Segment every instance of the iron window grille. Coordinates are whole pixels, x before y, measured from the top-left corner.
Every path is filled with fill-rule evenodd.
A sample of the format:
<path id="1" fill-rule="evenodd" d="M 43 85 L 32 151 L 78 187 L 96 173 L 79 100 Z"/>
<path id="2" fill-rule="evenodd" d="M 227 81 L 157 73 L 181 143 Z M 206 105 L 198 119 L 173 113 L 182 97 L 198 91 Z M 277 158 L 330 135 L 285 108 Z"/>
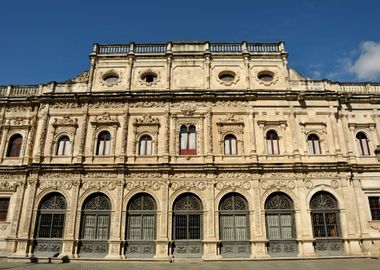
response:
<path id="1" fill-rule="evenodd" d="M 311 215 L 313 228 L 313 234 L 315 238 L 333 238 L 340 237 L 339 218 L 339 210 L 337 200 L 330 194 L 326 192 L 317 192 L 312 198 L 310 202 Z"/>

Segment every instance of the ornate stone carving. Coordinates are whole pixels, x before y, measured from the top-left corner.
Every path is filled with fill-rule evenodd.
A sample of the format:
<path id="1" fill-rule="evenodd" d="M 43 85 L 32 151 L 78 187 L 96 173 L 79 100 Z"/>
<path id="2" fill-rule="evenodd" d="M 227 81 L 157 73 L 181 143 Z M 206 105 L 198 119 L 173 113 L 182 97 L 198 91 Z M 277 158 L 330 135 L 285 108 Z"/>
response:
<path id="1" fill-rule="evenodd" d="M 214 107 L 228 107 L 239 108 L 243 108 L 248 107 L 248 102 L 240 101 L 218 101 L 213 104 Z"/>
<path id="2" fill-rule="evenodd" d="M 317 172 L 310 172 L 306 174 L 306 177 L 311 178 L 334 178 L 338 177 L 337 173 L 335 172 L 328 172 L 321 171 Z"/>
<path id="3" fill-rule="evenodd" d="M 55 127 L 60 126 L 78 126 L 78 119 L 76 118 L 70 118 L 70 116 L 66 114 L 60 119 L 54 118 L 53 126 Z"/>
<path id="4" fill-rule="evenodd" d="M 75 178 L 75 174 L 74 173 L 60 172 L 48 172 L 50 173 L 45 173 L 41 174 L 39 178 L 42 179 L 71 179 Z"/>
<path id="5" fill-rule="evenodd" d="M 18 113 L 31 112 L 33 111 L 33 107 L 24 106 L 20 104 L 19 105 L 15 104 L 11 104 L 15 106 L 10 107 L 7 107 L 6 110 L 8 112 L 14 112 Z"/>
<path id="6" fill-rule="evenodd" d="M 284 188 L 294 189 L 296 186 L 295 182 L 291 180 L 265 180 L 261 182 L 261 188 L 265 190 L 269 189 L 274 187 L 278 189 L 282 188 L 286 187 Z"/>
<path id="7" fill-rule="evenodd" d="M 11 192 L 15 192 L 17 189 L 18 184 L 19 186 L 18 182 L 1 181 L 0 182 L 0 191 Z"/>
<path id="8" fill-rule="evenodd" d="M 217 176 L 217 178 L 221 178 L 226 179 L 226 178 L 230 179 L 234 179 L 241 178 L 247 179 L 251 178 L 251 174 L 250 173 L 242 172 L 225 172 L 223 173 L 219 173 Z"/>
<path id="9" fill-rule="evenodd" d="M 97 102 L 94 103 L 90 104 L 89 103 L 89 107 L 93 109 L 104 108 L 122 108 L 126 106 L 125 103 L 121 102 L 107 101 L 101 101 Z"/>
<path id="10" fill-rule="evenodd" d="M 69 190 L 71 189 L 73 185 L 71 181 L 55 180 L 41 180 L 39 184 L 39 189 L 42 190 L 49 188 L 59 189 L 57 188 L 62 187 L 63 187 L 67 190 Z"/>
<path id="11" fill-rule="evenodd" d="M 100 179 L 98 178 L 104 179 L 111 178 L 115 178 L 117 177 L 117 173 L 113 172 L 87 172 L 82 175 L 82 178 L 87 179 Z"/>
<path id="12" fill-rule="evenodd" d="M 108 112 L 105 112 L 101 115 L 96 116 L 94 120 L 90 122 L 93 124 L 97 124 L 99 125 L 104 124 L 108 125 L 113 124 L 119 124 L 119 122 L 116 117 L 112 117 Z"/>
<path id="13" fill-rule="evenodd" d="M 188 116 L 193 116 L 193 115 L 196 110 L 196 108 L 191 106 L 190 104 L 184 104 L 182 108 L 181 109 L 181 113 L 182 111 L 183 115 Z"/>
<path id="14" fill-rule="evenodd" d="M 339 181 L 335 179 L 333 180 L 331 180 L 331 185 L 330 183 L 331 187 L 333 187 L 335 189 L 339 188 Z"/>
<path id="15" fill-rule="evenodd" d="M 58 102 L 53 104 L 52 103 L 51 108 L 60 109 L 66 109 L 81 108 L 81 104 L 80 103 L 64 102 Z"/>
<path id="16" fill-rule="evenodd" d="M 185 178 L 192 179 L 201 179 L 206 178 L 206 174 L 204 173 L 185 173 L 179 172 L 181 173 L 176 173 L 170 176 L 171 179 L 181 179 Z"/>
<path id="17" fill-rule="evenodd" d="M 232 188 L 234 190 L 239 187 L 240 188 L 247 190 L 249 190 L 251 187 L 251 185 L 249 181 L 218 181 L 217 183 L 216 181 L 215 188 L 219 190 L 220 190 L 230 187 L 228 188 Z"/>
<path id="18" fill-rule="evenodd" d="M 165 102 L 161 101 L 143 101 L 139 102 L 131 103 L 128 105 L 132 108 L 160 108 L 165 107 Z"/>
<path id="19" fill-rule="evenodd" d="M 2 126 L 15 127 L 27 127 L 31 126 L 31 119 L 26 119 L 19 117 L 12 119 L 6 119 L 4 125 Z"/>
<path id="20" fill-rule="evenodd" d="M 161 173 L 151 172 L 140 172 L 138 173 L 130 173 L 128 176 L 128 178 L 145 179 L 152 178 L 161 178 Z"/>
<path id="21" fill-rule="evenodd" d="M 173 190 L 178 190 L 183 188 L 188 190 L 195 189 L 202 191 L 206 189 L 206 183 L 203 181 L 174 181 L 170 183 L 170 188 Z"/>
<path id="22" fill-rule="evenodd" d="M 128 181 L 126 184 L 126 188 L 131 191 L 137 189 L 141 190 L 145 190 L 146 188 L 151 189 L 156 191 L 160 189 L 161 187 L 161 183 L 157 181 Z"/>
<path id="23" fill-rule="evenodd" d="M 24 178 L 26 176 L 22 175 L 14 174 L 4 173 L 0 173 L 0 180 L 19 180 Z"/>
<path id="24" fill-rule="evenodd" d="M 308 189 L 312 189 L 313 188 L 313 184 L 312 181 L 308 180 L 304 182 L 304 186 Z"/>
<path id="25" fill-rule="evenodd" d="M 207 103 L 205 102 L 188 101 L 185 101 L 181 102 L 173 102 L 171 105 L 172 108 L 178 108 L 182 111 L 183 108 L 185 111 L 189 109 L 192 110 L 194 109 L 194 112 L 196 108 L 203 108 L 207 107 Z"/>
<path id="26" fill-rule="evenodd" d="M 155 118 L 152 117 L 151 114 L 144 114 L 141 118 L 137 118 L 134 120 L 134 124 L 150 124 L 159 125 L 159 119 Z"/>
<path id="27" fill-rule="evenodd" d="M 83 190 L 87 190 L 93 188 L 95 188 L 99 190 L 99 191 L 106 188 L 111 191 L 115 189 L 117 183 L 114 181 L 85 181 L 84 183 L 83 181 L 82 188 Z"/>
<path id="28" fill-rule="evenodd" d="M 88 82 L 89 78 L 89 71 L 87 70 L 85 71 L 84 71 L 79 75 L 76 77 L 70 80 L 72 82 L 84 83 Z"/>

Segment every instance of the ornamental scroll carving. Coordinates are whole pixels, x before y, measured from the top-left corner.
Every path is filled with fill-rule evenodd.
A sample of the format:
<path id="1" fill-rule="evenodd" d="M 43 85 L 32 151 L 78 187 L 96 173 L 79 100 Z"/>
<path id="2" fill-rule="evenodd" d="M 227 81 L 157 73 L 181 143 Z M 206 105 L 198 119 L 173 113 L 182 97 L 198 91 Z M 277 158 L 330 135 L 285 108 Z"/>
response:
<path id="1" fill-rule="evenodd" d="M 121 182 L 111 181 L 86 181 L 82 183 L 82 189 L 85 190 L 91 189 L 94 188 L 98 190 L 107 189 L 111 191 L 115 189 L 117 185 L 121 185 L 122 184 Z"/>
<path id="2" fill-rule="evenodd" d="M 219 190 L 222 190 L 226 188 L 231 188 L 234 190 L 236 190 L 236 188 L 241 188 L 247 190 L 249 190 L 251 187 L 251 183 L 248 181 L 219 181 L 215 183 L 215 188 Z"/>
<path id="3" fill-rule="evenodd" d="M 89 172 L 82 175 L 82 178 L 87 179 L 100 179 L 115 178 L 117 177 L 117 173 L 111 172 Z"/>
<path id="4" fill-rule="evenodd" d="M 123 108 L 125 107 L 125 103 L 120 102 L 108 101 L 101 101 L 97 102 L 94 103 L 90 104 L 89 103 L 89 107 L 93 109 L 104 108 Z"/>
<path id="5" fill-rule="evenodd" d="M 149 172 L 141 172 L 139 173 L 130 173 L 128 176 L 128 178 L 142 179 L 153 178 L 161 178 L 161 173 Z"/>
<path id="6" fill-rule="evenodd" d="M 238 101 L 218 101 L 213 104 L 214 107 L 228 107 L 239 108 L 248 107 L 248 102 Z"/>
<path id="7" fill-rule="evenodd" d="M 54 118 L 53 126 L 55 127 L 62 126 L 72 126 L 77 127 L 78 125 L 78 119 L 76 118 L 70 118 L 70 116 L 66 114 L 60 119 L 58 118 Z"/>
<path id="8" fill-rule="evenodd" d="M 21 180 L 26 176 L 22 175 L 10 174 L 6 173 L 1 173 L 0 176 L 0 181 L 3 180 Z"/>
<path id="9" fill-rule="evenodd" d="M 174 182 L 170 182 L 170 188 L 175 191 L 181 189 L 185 189 L 189 190 L 196 189 L 202 191 L 206 189 L 206 182 L 204 181 L 172 181 Z"/>
<path id="10" fill-rule="evenodd" d="M 56 189 L 56 190 L 61 187 L 65 188 L 67 190 L 71 190 L 72 187 L 76 185 L 79 185 L 79 181 L 74 181 L 76 182 L 71 181 L 57 180 L 45 180 L 39 182 L 39 189 L 42 190 L 50 188 Z"/>
<path id="11" fill-rule="evenodd" d="M 20 183 L 16 182 L 0 181 L 0 191 L 9 192 L 14 192 L 16 191 L 18 186 L 20 185 L 18 184 Z"/>
<path id="12" fill-rule="evenodd" d="M 26 119 L 19 117 L 12 119 L 6 119 L 5 123 L 2 125 L 5 127 L 29 127 L 33 124 L 32 123 L 31 119 Z"/>
<path id="13" fill-rule="evenodd" d="M 111 116 L 108 112 L 106 112 L 101 115 L 96 116 L 91 122 L 91 124 L 96 125 L 119 125 L 119 122 L 116 117 Z"/>
<path id="14" fill-rule="evenodd" d="M 251 174 L 250 173 L 240 172 L 227 172 L 223 173 L 219 173 L 217 176 L 217 178 L 221 178 L 236 179 L 238 178 L 249 179 L 251 178 Z"/>
<path id="15" fill-rule="evenodd" d="M 185 102 L 175 102 L 171 104 L 171 108 L 179 108 L 182 112 L 182 110 L 186 110 L 185 111 L 189 109 L 192 110 L 194 109 L 194 112 L 196 108 L 205 108 L 207 107 L 207 103 L 205 102 L 187 101 L 183 101 Z"/>
<path id="16" fill-rule="evenodd" d="M 217 123 L 218 129 L 220 135 L 223 135 L 228 132 L 232 132 L 238 135 L 239 135 L 243 134 L 244 128 L 244 123 L 242 119 L 238 117 L 231 113 L 227 113 L 224 119 L 219 119 Z"/>
<path id="17" fill-rule="evenodd" d="M 160 189 L 161 187 L 161 183 L 157 181 L 130 181 L 126 183 L 126 189 L 130 191 L 138 189 L 140 190 L 151 189 L 156 191 Z"/>
<path id="18" fill-rule="evenodd" d="M 161 101 L 160 102 L 152 101 L 142 101 L 140 102 L 131 103 L 130 102 L 129 107 L 134 108 L 160 108 L 165 107 L 165 102 Z"/>
<path id="19" fill-rule="evenodd" d="M 295 181 L 291 180 L 265 180 L 261 182 L 261 188 L 265 190 L 272 188 L 280 189 L 283 188 L 293 189 L 297 186 L 296 185 Z"/>
<path id="20" fill-rule="evenodd" d="M 51 108 L 60 109 L 66 109 L 81 108 L 82 105 L 78 103 L 73 103 L 67 102 L 69 103 L 63 102 L 58 102 L 53 104 L 52 103 Z"/>
<path id="21" fill-rule="evenodd" d="M 204 173 L 176 173 L 170 176 L 171 179 L 182 179 L 186 178 L 191 179 L 201 179 L 206 178 L 206 174 Z"/>
<path id="22" fill-rule="evenodd" d="M 29 107 L 20 105 L 19 106 L 9 107 L 5 110 L 8 112 L 14 112 L 18 113 L 23 112 L 31 112 L 33 111 L 33 107 Z"/>
<path id="23" fill-rule="evenodd" d="M 49 173 L 45 173 L 41 174 L 39 178 L 42 179 L 48 179 L 46 180 L 53 179 L 71 179 L 75 178 L 75 174 L 74 173 L 60 172 L 51 172 Z"/>

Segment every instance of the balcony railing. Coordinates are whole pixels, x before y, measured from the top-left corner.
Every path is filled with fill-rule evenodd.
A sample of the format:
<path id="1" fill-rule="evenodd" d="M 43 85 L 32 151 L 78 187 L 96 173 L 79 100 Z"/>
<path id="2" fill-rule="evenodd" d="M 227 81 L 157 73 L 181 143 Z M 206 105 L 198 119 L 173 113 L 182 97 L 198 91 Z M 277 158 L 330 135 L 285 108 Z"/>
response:
<path id="1" fill-rule="evenodd" d="M 136 44 L 132 43 L 128 44 L 104 45 L 94 44 L 94 53 L 101 55 L 126 54 L 131 53 L 143 54 L 166 53 L 171 53 L 174 47 L 174 51 L 186 52 L 187 50 L 190 52 L 200 52 L 223 53 L 240 53 L 244 52 L 255 53 L 278 53 L 285 52 L 283 42 L 275 43 L 248 43 L 244 42 L 240 43 L 220 43 L 198 42 L 188 42 L 190 43 L 182 42 L 168 42 L 170 43 L 152 44 Z M 187 45 L 189 45 L 192 49 L 188 49 Z"/>
<path id="2" fill-rule="evenodd" d="M 8 86 L 0 86 L 0 96 L 31 96 L 38 95 L 42 92 L 41 91 L 40 85 L 12 85 Z"/>
<path id="3" fill-rule="evenodd" d="M 242 52 L 242 44 L 232 43 L 211 43 L 210 46 L 210 51 L 213 52 Z"/>

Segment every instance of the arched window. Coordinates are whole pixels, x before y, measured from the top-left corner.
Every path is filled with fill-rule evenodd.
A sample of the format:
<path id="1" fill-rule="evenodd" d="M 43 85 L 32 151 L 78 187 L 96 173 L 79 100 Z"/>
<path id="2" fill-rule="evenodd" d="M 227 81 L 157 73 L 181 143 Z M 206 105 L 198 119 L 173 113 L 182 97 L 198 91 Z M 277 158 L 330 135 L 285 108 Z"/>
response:
<path id="1" fill-rule="evenodd" d="M 48 256 L 53 256 L 56 254 L 61 253 L 62 245 L 62 239 L 64 234 L 65 216 L 67 207 L 65 198 L 59 193 L 55 192 L 49 194 L 44 197 L 39 206 L 38 210 L 35 233 L 35 240 L 33 243 L 33 253 L 45 254 Z"/>
<path id="2" fill-rule="evenodd" d="M 267 153 L 270 155 L 275 155 L 280 154 L 279 143 L 279 139 L 277 133 L 273 130 L 269 130 L 266 135 Z"/>
<path id="3" fill-rule="evenodd" d="M 19 134 L 14 134 L 10 139 L 8 145 L 7 153 L 7 157 L 18 157 L 20 156 L 22 144 L 23 140 L 21 135 Z"/>
<path id="4" fill-rule="evenodd" d="M 141 137 L 139 143 L 139 155 L 152 155 L 152 139 L 149 135 L 145 135 Z"/>
<path id="5" fill-rule="evenodd" d="M 285 239 L 291 239 L 295 238 L 294 221 L 294 214 L 293 203 L 291 199 L 286 195 L 282 193 L 274 193 L 266 200 L 265 205 L 266 218 L 268 239 L 272 240 Z"/>
<path id="6" fill-rule="evenodd" d="M 235 136 L 231 134 L 229 134 L 225 136 L 224 141 L 224 151 L 225 155 L 237 155 L 237 141 Z"/>
<path id="7" fill-rule="evenodd" d="M 126 237 L 127 241 L 126 252 L 129 257 L 133 256 L 137 257 L 146 256 L 152 257 L 155 253 L 155 245 L 154 241 L 155 239 L 156 209 L 156 205 L 155 201 L 152 196 L 145 193 L 134 195 L 130 201 L 127 208 L 127 230 Z"/>
<path id="8" fill-rule="evenodd" d="M 225 196 L 221 201 L 219 206 L 220 214 L 220 236 L 221 240 L 248 240 L 248 223 L 249 225 L 248 216 L 248 204 L 246 200 L 240 194 L 232 193 Z"/>
<path id="9" fill-rule="evenodd" d="M 367 136 L 362 132 L 358 132 L 356 136 L 358 147 L 358 148 L 360 155 L 370 155 L 370 151 Z"/>
<path id="10" fill-rule="evenodd" d="M 39 207 L 37 226 L 36 233 L 36 238 L 62 238 L 64 229 L 66 208 L 66 200 L 61 194 L 57 193 L 51 193 L 46 196 L 42 201 Z"/>
<path id="11" fill-rule="evenodd" d="M 103 132 L 99 133 L 97 141 L 97 146 L 96 155 L 104 156 L 105 155 L 109 155 L 110 153 L 110 143 L 111 137 L 109 132 L 107 131 L 101 131 Z"/>
<path id="12" fill-rule="evenodd" d="M 194 239 L 201 239 L 201 216 L 202 206 L 200 201 L 195 195 L 189 194 L 184 194 L 175 201 L 173 210 L 174 212 L 174 239 L 180 240 L 187 239 L 185 240 Z"/>
<path id="13" fill-rule="evenodd" d="M 180 127 L 180 155 L 196 155 L 196 127 L 192 125 L 188 127 L 184 125 Z"/>
<path id="14" fill-rule="evenodd" d="M 308 144 L 309 154 L 316 155 L 321 154 L 320 145 L 319 137 L 315 134 L 310 134 L 307 139 L 308 139 Z"/>
<path id="15" fill-rule="evenodd" d="M 111 208 L 109 199 L 105 195 L 100 193 L 96 193 L 90 197 L 86 199 L 86 200 L 83 206 L 83 218 L 82 239 L 108 239 L 109 231 L 109 226 L 110 212 Z"/>
<path id="16" fill-rule="evenodd" d="M 65 156 L 70 155 L 71 147 L 71 142 L 68 136 L 64 135 L 59 138 L 57 145 L 56 155 L 61 156 Z"/>
<path id="17" fill-rule="evenodd" d="M 321 238 L 338 237 L 340 236 L 339 225 L 339 210 L 337 200 L 330 194 L 326 192 L 317 192 L 312 198 L 310 202 L 311 215 L 312 217 L 313 233 L 315 238 Z"/>
<path id="18" fill-rule="evenodd" d="M 174 239 L 173 248 L 174 248 L 173 253 L 176 257 L 200 257 L 202 254 L 202 231 L 201 233 L 202 225 L 202 212 L 203 208 L 200 199 L 196 196 L 190 193 L 185 193 L 178 197 L 174 203 L 173 208 L 173 241 Z"/>

